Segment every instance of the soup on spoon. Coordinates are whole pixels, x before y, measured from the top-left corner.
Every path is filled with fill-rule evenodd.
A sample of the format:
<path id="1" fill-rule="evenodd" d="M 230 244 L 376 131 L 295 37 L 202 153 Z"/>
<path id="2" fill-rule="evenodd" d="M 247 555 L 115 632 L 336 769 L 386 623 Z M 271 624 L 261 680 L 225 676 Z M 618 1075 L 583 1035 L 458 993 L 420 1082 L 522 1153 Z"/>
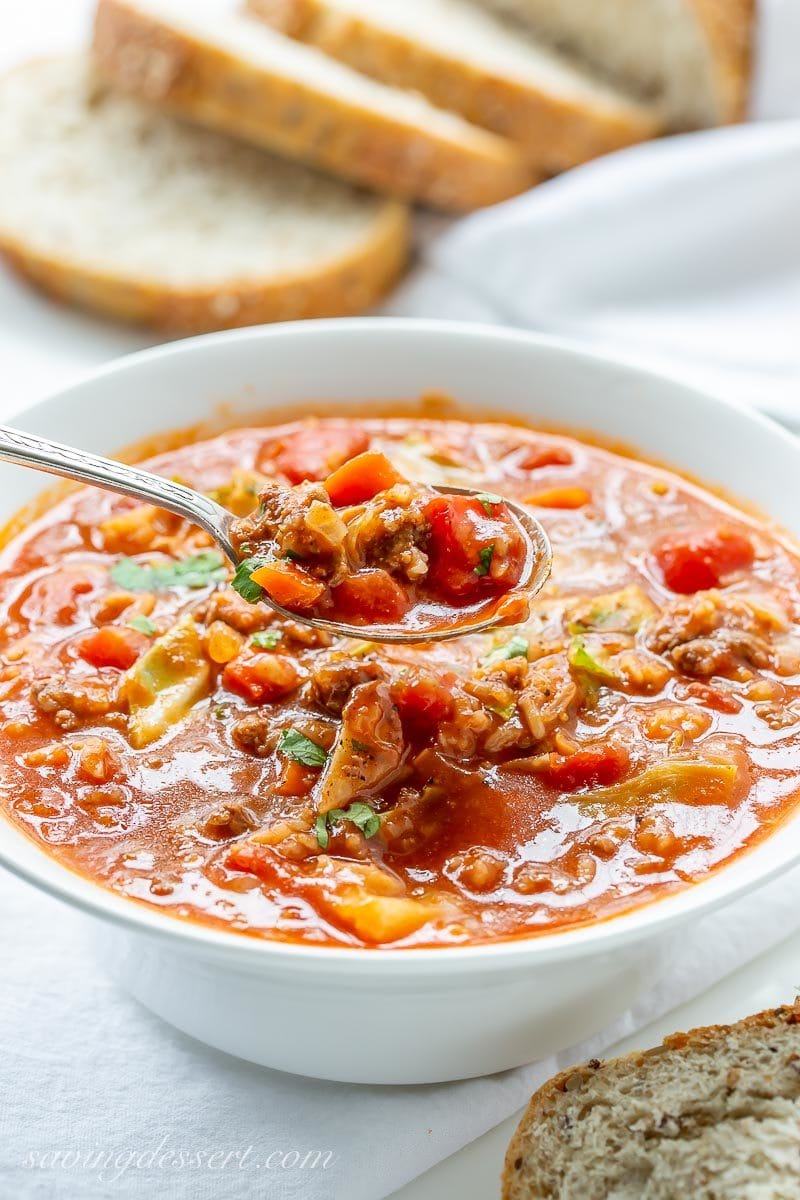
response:
<path id="1" fill-rule="evenodd" d="M 256 511 L 231 525 L 230 538 L 240 557 L 233 586 L 247 600 L 255 604 L 265 598 L 280 608 L 323 627 L 360 626 L 378 640 L 408 640 L 457 636 L 477 627 L 518 623 L 528 616 L 530 598 L 549 574 L 549 546 L 538 522 L 497 494 L 460 488 L 436 488 L 405 479 L 382 452 L 366 451 L 344 463 L 322 482 L 304 481 L 294 486 L 270 481 L 261 490 Z"/>
<path id="2" fill-rule="evenodd" d="M 0 424 L 0 457 L 152 504 L 187 519 L 211 536 L 237 568 L 233 585 L 246 601 L 267 603 L 276 612 L 340 635 L 367 633 L 375 642 L 443 640 L 525 620 L 531 600 L 547 580 L 552 566 L 552 549 L 542 525 L 524 508 L 491 493 L 456 487 L 434 487 L 407 482 L 381 452 L 364 452 L 343 460 L 323 482 L 265 483 L 255 514 L 238 520 L 214 498 L 158 475 Z"/>

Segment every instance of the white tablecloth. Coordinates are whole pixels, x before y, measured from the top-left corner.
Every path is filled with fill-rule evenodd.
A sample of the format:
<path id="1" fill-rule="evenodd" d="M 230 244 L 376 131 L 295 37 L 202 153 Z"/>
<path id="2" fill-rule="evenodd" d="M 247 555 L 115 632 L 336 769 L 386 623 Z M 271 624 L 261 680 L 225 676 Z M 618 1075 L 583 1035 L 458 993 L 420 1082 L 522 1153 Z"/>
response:
<path id="1" fill-rule="evenodd" d="M 536 1083 L 573 1058 L 595 1052 L 701 989 L 800 925 L 800 872 L 699 925 L 687 943 L 683 967 L 611 1030 L 555 1060 L 486 1080 L 427 1088 L 373 1089 L 317 1083 L 264 1071 L 203 1048 L 158 1021 L 110 984 L 92 955 L 82 918 L 4 874 L 0 879 L 0 1197 L 85 1200 L 108 1197 L 242 1198 L 257 1195 L 328 1200 L 377 1200 L 514 1111 Z M 800 421 L 800 236 L 800 124 L 787 121 L 683 138 L 631 150 L 581 169 L 507 205 L 449 227 L 432 220 L 421 229 L 421 268 L 387 306 L 389 312 L 510 322 L 574 335 L 693 377 L 711 388 Z M 0 271 L 0 418 L 100 361 L 147 344 L 145 336 L 52 306 Z M 800 4 L 795 0 L 766 0 L 757 109 L 763 117 L 800 116 Z M 0 0 L 0 64 L 76 41 L 90 7 L 84 0 Z"/>

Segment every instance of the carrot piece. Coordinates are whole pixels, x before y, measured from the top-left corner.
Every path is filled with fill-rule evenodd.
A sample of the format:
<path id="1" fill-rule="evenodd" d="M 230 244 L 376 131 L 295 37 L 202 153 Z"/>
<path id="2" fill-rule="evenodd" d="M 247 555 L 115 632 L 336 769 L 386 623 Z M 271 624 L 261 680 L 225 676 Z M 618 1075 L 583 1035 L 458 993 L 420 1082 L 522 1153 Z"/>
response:
<path id="1" fill-rule="evenodd" d="M 309 768 L 294 760 L 287 760 L 283 767 L 280 779 L 273 789 L 280 796 L 294 797 L 307 795 L 319 777 L 319 771 L 314 768 Z"/>
<path id="2" fill-rule="evenodd" d="M 376 451 L 368 451 L 358 455 L 342 465 L 326 479 L 324 485 L 333 504 L 340 507 L 363 503 L 396 484 L 404 481 L 390 461 L 383 453 Z"/>
<path id="3" fill-rule="evenodd" d="M 565 486 L 546 489 L 528 496 L 524 499 L 526 504 L 537 507 L 573 510 L 581 508 L 591 502 L 591 495 L 587 489 L 577 486 Z"/>
<path id="4" fill-rule="evenodd" d="M 326 590 L 325 584 L 309 575 L 303 570 L 291 562 L 269 562 L 252 572 L 251 579 L 265 590 L 275 602 L 291 610 L 304 610 L 313 606 Z"/>

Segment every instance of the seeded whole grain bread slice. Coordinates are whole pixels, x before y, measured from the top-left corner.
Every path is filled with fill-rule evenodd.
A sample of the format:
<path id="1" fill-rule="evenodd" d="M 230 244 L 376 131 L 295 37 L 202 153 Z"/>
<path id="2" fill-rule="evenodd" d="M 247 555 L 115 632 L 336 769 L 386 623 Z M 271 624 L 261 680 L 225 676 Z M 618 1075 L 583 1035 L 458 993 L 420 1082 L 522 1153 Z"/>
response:
<path id="1" fill-rule="evenodd" d="M 286 37 L 250 16 L 234 11 L 225 0 L 100 0 L 96 17 L 93 51 L 97 70 L 109 83 L 165 111 L 216 129 L 384 193 L 451 211 L 467 211 L 506 199 L 536 182 L 537 176 L 515 144 L 430 104 L 421 96 L 377 83 L 320 52 Z"/>
<path id="2" fill-rule="evenodd" d="M 402 268 L 407 254 L 407 212 L 403 206 L 221 136 L 177 121 L 131 99 L 95 86 L 86 58 L 78 56 L 32 62 L 0 78 L 0 251 L 20 273 L 57 298 L 107 314 L 177 332 L 193 332 L 284 319 L 345 315 L 364 311 L 392 285 Z"/>
<path id="3" fill-rule="evenodd" d="M 570 1069 L 548 1081 L 532 1098 L 508 1149 L 503 1177 L 502 1200 L 796 1200 L 800 1195 L 800 1000 L 792 1006 L 767 1011 L 730 1026 L 714 1026 L 668 1037 L 660 1047 Z"/>
<path id="4" fill-rule="evenodd" d="M 663 128 L 657 108 L 636 101 L 532 38 L 522 27 L 467 0 L 248 0 L 249 10 L 280 31 L 305 42 L 383 83 L 418 91 L 434 103 L 518 143 L 537 170 L 551 174 L 591 158 L 654 135 Z"/>

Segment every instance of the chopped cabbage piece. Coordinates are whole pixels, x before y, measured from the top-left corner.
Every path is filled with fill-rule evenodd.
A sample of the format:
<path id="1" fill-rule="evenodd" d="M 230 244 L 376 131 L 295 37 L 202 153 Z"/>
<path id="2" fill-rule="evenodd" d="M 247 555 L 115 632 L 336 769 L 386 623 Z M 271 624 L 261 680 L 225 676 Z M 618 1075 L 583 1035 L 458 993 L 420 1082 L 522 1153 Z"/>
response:
<path id="1" fill-rule="evenodd" d="M 258 492 L 264 485 L 265 477 L 246 469 L 236 469 L 229 482 L 208 493 L 211 499 L 238 517 L 248 516 L 258 505 Z"/>
<path id="2" fill-rule="evenodd" d="M 199 631 L 191 616 L 185 616 L 166 633 L 158 639 L 127 673 L 122 684 L 122 694 L 128 705 L 130 714 L 129 731 L 131 744 L 136 748 L 142 748 L 160 737 L 210 691 L 211 667 L 204 654 Z"/>
<path id="3" fill-rule="evenodd" d="M 324 814 L 336 809 L 345 809 L 355 799 L 373 793 L 394 775 L 401 763 L 404 750 L 402 726 L 387 684 L 375 681 L 356 686 L 342 713 L 342 722 L 335 745 L 330 755 L 320 794 L 319 812 Z"/>
<path id="4" fill-rule="evenodd" d="M 364 941 L 376 944 L 394 942 L 411 935 L 429 921 L 443 915 L 445 911 L 442 906 L 429 900 L 411 898 L 404 894 L 404 886 L 396 876 L 369 864 L 338 864 L 334 874 L 335 886 L 324 890 L 323 906 L 327 907 L 335 920 L 351 930 Z"/>
<path id="5" fill-rule="evenodd" d="M 586 803 L 604 810 L 642 808 L 649 808 L 656 804 L 717 805 L 732 806 L 735 801 L 736 786 L 739 773 L 737 765 L 721 758 L 705 758 L 673 757 L 651 766 L 629 780 L 605 788 L 595 789 L 584 796 Z"/>
<path id="6" fill-rule="evenodd" d="M 612 682 L 621 682 L 618 676 L 610 666 L 611 653 L 608 647 L 599 639 L 593 638 L 588 646 L 586 637 L 574 637 L 568 653 L 570 665 L 577 670 L 582 671 L 601 680 Z"/>
<path id="7" fill-rule="evenodd" d="M 609 633 L 635 634 L 644 622 L 654 614 L 656 608 L 641 588 L 636 585 L 630 585 L 616 592 L 581 599 L 572 603 L 567 610 L 570 633 L 579 634 L 588 630 Z"/>

